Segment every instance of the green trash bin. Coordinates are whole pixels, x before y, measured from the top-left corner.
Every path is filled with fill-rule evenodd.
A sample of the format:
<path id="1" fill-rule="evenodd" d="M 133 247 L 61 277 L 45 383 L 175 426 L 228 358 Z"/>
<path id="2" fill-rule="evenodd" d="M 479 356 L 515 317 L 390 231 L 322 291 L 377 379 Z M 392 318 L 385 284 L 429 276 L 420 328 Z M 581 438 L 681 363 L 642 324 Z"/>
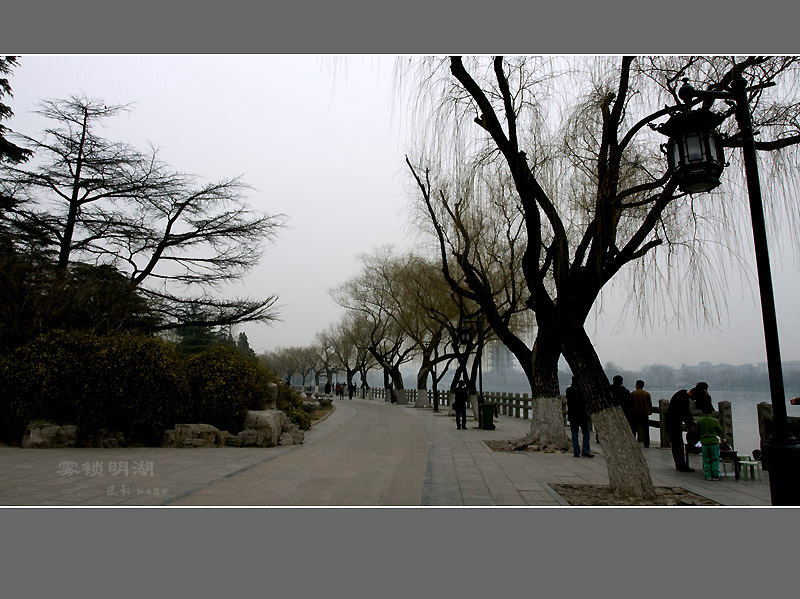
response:
<path id="1" fill-rule="evenodd" d="M 493 418 L 495 410 L 495 403 L 484 402 L 479 406 L 481 422 L 481 428 L 484 430 L 495 430 L 495 426 L 493 423 Z"/>

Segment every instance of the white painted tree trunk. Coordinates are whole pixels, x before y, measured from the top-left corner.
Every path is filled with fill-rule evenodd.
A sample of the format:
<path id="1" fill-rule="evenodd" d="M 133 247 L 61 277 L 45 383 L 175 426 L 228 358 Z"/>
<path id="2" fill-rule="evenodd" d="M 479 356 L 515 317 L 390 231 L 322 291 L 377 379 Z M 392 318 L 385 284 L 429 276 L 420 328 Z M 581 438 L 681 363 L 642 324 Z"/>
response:
<path id="1" fill-rule="evenodd" d="M 539 397 L 532 400 L 531 422 L 528 437 L 535 445 L 552 447 L 566 451 L 571 447 L 571 442 L 566 433 L 563 417 L 563 411 L 561 397 Z"/>
<path id="2" fill-rule="evenodd" d="M 615 494 L 626 497 L 653 498 L 656 494 L 648 466 L 621 408 L 616 406 L 592 414 L 591 418 L 599 438 L 607 465 L 610 489 Z"/>
<path id="3" fill-rule="evenodd" d="M 429 400 L 429 395 L 427 389 L 417 389 L 417 397 L 414 408 L 430 408 L 431 404 Z"/>
<path id="4" fill-rule="evenodd" d="M 471 405 L 474 418 L 476 423 L 480 422 L 479 417 L 478 395 L 470 395 L 469 400 Z"/>

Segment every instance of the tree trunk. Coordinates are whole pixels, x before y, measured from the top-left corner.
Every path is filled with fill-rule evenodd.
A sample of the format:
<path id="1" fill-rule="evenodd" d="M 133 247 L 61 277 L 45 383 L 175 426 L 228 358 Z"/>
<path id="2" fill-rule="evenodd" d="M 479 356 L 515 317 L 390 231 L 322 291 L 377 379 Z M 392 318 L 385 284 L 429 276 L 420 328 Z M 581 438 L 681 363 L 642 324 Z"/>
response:
<path id="1" fill-rule="evenodd" d="M 648 466 L 621 408 L 615 405 L 610 390 L 610 385 L 597 355 L 583 328 L 580 324 L 567 331 L 562 330 L 562 347 L 563 353 L 586 399 L 587 407 L 601 444 L 608 469 L 609 483 L 611 492 L 619 496 L 640 499 L 654 499 L 656 494 Z"/>
<path id="2" fill-rule="evenodd" d="M 527 438 L 529 442 L 542 446 L 547 446 L 562 450 L 569 450 L 571 443 L 564 426 L 562 405 L 558 380 L 558 362 L 561 354 L 559 337 L 556 325 L 546 324 L 539 326 L 530 359 L 530 366 L 525 372 L 531 388 L 532 405 L 531 422 Z"/>
<path id="3" fill-rule="evenodd" d="M 427 389 L 427 382 L 431 369 L 429 363 L 423 362 L 417 374 L 417 390 L 423 390 Z"/>

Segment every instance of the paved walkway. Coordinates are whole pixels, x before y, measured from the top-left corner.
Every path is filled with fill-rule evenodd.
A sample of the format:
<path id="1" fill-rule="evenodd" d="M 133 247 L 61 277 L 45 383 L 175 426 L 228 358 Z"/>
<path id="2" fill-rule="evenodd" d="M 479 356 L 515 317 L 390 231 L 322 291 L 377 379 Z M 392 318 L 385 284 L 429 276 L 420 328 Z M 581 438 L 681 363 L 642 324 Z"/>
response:
<path id="1" fill-rule="evenodd" d="M 262 449 L 252 448 L 181 449 L 152 448 L 30 450 L 0 447 L 0 506 L 498 506 L 546 506 L 567 505 L 549 486 L 553 484 L 607 484 L 608 477 L 601 446 L 592 446 L 596 459 L 574 458 L 571 453 L 492 452 L 483 441 L 513 439 L 525 436 L 529 421 L 501 416 L 494 431 L 478 430 L 470 416 L 468 430 L 459 431 L 446 412 L 387 404 L 381 400 L 335 400 L 336 411 L 308 431 L 303 445 Z M 695 473 L 676 473 L 670 451 L 653 447 L 643 450 L 656 486 L 679 486 L 729 506 L 770 506 L 768 476 L 765 472 L 761 481 L 734 481 L 732 475 L 719 482 L 706 482 L 699 467 Z M 699 457 L 692 457 L 694 467 L 699 464 Z"/>

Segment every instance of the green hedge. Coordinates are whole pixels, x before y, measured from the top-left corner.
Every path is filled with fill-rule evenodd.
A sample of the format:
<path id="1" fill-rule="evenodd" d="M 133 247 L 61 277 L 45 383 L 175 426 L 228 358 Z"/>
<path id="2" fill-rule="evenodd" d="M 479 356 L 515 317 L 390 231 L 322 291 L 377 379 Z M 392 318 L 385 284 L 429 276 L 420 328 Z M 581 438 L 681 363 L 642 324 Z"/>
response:
<path id="1" fill-rule="evenodd" d="M 190 414 L 191 422 L 206 423 L 235 434 L 243 430 L 244 418 L 247 410 L 263 410 L 267 406 L 268 394 L 269 372 L 251 362 L 234 347 L 219 345 L 192 356 L 187 361 L 187 371 L 190 384 L 191 403 Z"/>
<path id="2" fill-rule="evenodd" d="M 42 418 L 79 426 L 81 443 L 87 443 L 99 429 L 123 432 L 128 442 L 159 446 L 164 432 L 178 423 L 206 423 L 235 434 L 242 431 L 246 410 L 264 410 L 268 399 L 268 383 L 278 383 L 279 393 L 277 407 L 304 430 L 309 428 L 310 420 L 298 395 L 280 382 L 270 371 L 248 359 L 236 348 L 220 345 L 189 357 L 182 355 L 175 344 L 153 337 L 128 333 L 100 337 L 77 331 L 53 331 L 14 351 L 0 366 L 0 438 L 7 443 L 19 444 L 29 421 Z"/>
<path id="3" fill-rule="evenodd" d="M 177 422 L 186 422 L 188 417 L 189 386 L 182 358 L 175 345 L 157 338 L 126 334 L 103 338 L 96 369 L 98 399 L 103 411 L 85 425 L 116 431 L 123 431 L 131 441 L 148 445 L 160 445 L 165 430 L 173 427 Z"/>
<path id="4" fill-rule="evenodd" d="M 55 331 L 31 342 L 13 352 L 0 369 L 0 433 L 5 441 L 16 444 L 20 442 L 26 426 L 30 420 L 48 418 L 63 424 L 78 424 L 95 416 L 98 408 L 89 383 L 97 378 L 94 372 L 99 345 L 98 339 L 88 333 Z"/>
<path id="5" fill-rule="evenodd" d="M 76 331 L 54 331 L 33 341 L 14 352 L 4 363 L 0 375 L 0 432 L 7 442 L 19 443 L 29 420 L 43 418 L 50 419 L 62 424 L 78 425 L 82 441 L 87 440 L 101 429 L 123 432 L 130 442 L 159 445 L 164 431 L 185 415 L 188 398 L 188 386 L 180 356 L 174 345 L 159 339 L 131 334 L 99 337 Z"/>

